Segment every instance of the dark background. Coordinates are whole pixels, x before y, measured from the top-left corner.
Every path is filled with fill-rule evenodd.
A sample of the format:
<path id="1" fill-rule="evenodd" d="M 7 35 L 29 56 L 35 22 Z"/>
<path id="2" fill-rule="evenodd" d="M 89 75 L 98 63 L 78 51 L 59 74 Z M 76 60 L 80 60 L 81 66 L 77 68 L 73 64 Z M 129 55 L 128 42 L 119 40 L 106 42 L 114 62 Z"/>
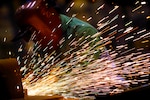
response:
<path id="1" fill-rule="evenodd" d="M 123 25 L 128 22 L 132 20 L 133 22 L 133 26 L 138 26 L 140 29 L 145 28 L 148 30 L 150 29 L 150 19 L 146 19 L 146 15 L 147 17 L 150 13 L 149 9 L 150 7 L 150 1 L 148 0 L 139 0 L 141 1 L 145 1 L 148 3 L 142 7 L 141 12 L 143 9 L 144 13 L 142 14 L 141 15 L 140 11 L 138 11 L 134 13 L 130 12 L 135 8 L 135 4 L 136 0 L 99 0 L 85 0 L 84 3 L 84 7 L 81 8 L 78 6 L 82 4 L 80 0 L 56 0 L 57 2 L 57 3 L 61 9 L 61 13 L 64 13 L 70 16 L 71 16 L 74 14 L 79 14 L 75 17 L 77 17 L 85 21 L 90 17 L 92 17 L 93 18 L 89 21 L 88 22 L 97 28 L 97 22 L 108 14 L 108 11 L 114 7 L 114 5 L 119 5 L 119 10 L 117 10 L 116 14 L 122 14 L 126 15 L 126 17 L 122 20 L 114 21 L 116 22 L 111 24 L 112 26 L 117 23 L 119 24 L 118 29 L 124 28 L 123 27 Z M 1 0 L 0 7 L 0 58 L 4 58 L 15 57 L 17 56 L 17 49 L 20 44 L 20 41 L 19 41 L 15 43 L 11 42 L 12 38 L 17 34 L 17 26 L 14 19 L 14 14 L 16 9 L 27 0 Z M 98 13 L 100 14 L 95 15 L 96 10 L 100 5 L 104 4 L 105 2 L 105 9 L 102 10 Z M 68 13 L 67 11 L 66 13 L 66 9 L 70 7 L 71 2 L 75 2 L 75 4 Z M 116 41 L 113 41 L 113 42 L 112 46 L 116 46 Z M 107 37 L 107 34 L 104 34 L 103 37 Z M 113 16 L 112 14 L 112 18 L 115 15 L 115 12 Z M 6 40 L 6 41 L 3 40 L 7 39 Z M 119 42 L 118 45 L 120 45 Z M 85 16 L 84 18 L 82 17 Z"/>
<path id="2" fill-rule="evenodd" d="M 110 19 L 116 15 L 114 14 L 123 14 L 126 16 L 125 19 L 119 19 L 110 25 L 114 26 L 116 23 L 120 26 L 117 27 L 118 29 L 125 28 L 124 24 L 132 20 L 133 21 L 132 26 L 135 27 L 139 27 L 139 30 L 145 29 L 150 30 L 150 18 L 146 19 L 147 16 L 150 16 L 150 1 L 148 0 L 139 0 L 142 1 L 147 1 L 147 4 L 142 7 L 143 8 L 138 11 L 133 13 L 131 12 L 135 7 L 136 9 L 135 2 L 137 0 L 85 0 L 84 2 L 85 6 L 82 9 L 78 7 L 78 4 L 81 4 L 81 0 L 57 0 L 58 5 L 61 7 L 61 12 L 66 14 L 70 16 L 74 14 L 78 14 L 76 17 L 85 21 L 90 17 L 92 17 L 92 20 L 88 21 L 92 25 L 97 28 L 97 24 L 99 20 L 106 16 L 110 10 L 115 6 L 113 5 L 118 5 L 121 7 L 116 12 L 111 15 L 110 14 Z M 0 3 L 0 59 L 9 58 L 13 58 L 18 56 L 18 48 L 20 45 L 22 41 L 15 42 L 11 42 L 12 38 L 17 34 L 17 26 L 14 19 L 14 14 L 16 10 L 19 6 L 25 2 L 25 0 L 1 0 Z M 141 89 L 140 87 L 135 90 L 128 91 L 127 93 L 119 94 L 119 95 L 103 97 L 97 96 L 97 99 L 101 98 L 105 99 L 112 98 L 123 98 L 132 99 L 129 97 L 144 97 L 142 98 L 149 97 L 150 92 L 149 85 L 148 85 Z M 116 46 L 123 44 L 128 44 L 129 49 L 134 47 L 137 49 L 142 47 L 144 48 L 143 52 L 149 52 L 150 50 L 150 41 L 146 44 L 141 44 L 141 40 L 140 40 L 135 43 L 134 44 L 132 40 L 126 42 L 123 40 L 127 37 L 125 35 L 117 40 L 115 38 L 112 42 L 112 44 L 108 45 L 107 48 L 111 48 L 115 50 L 116 50 Z M 95 15 L 96 10 L 101 4 L 105 3 L 106 7 L 107 8 L 99 12 L 99 14 Z M 65 12 L 66 10 L 73 1 L 74 1 L 76 5 L 68 12 Z M 110 32 L 103 34 L 103 37 L 107 37 L 109 33 Z M 117 36 L 121 35 L 120 34 L 119 32 L 116 36 Z M 133 34 L 129 34 L 128 37 L 131 35 Z M 144 11 L 144 13 L 140 12 Z M 85 16 L 87 17 L 82 17 Z"/>

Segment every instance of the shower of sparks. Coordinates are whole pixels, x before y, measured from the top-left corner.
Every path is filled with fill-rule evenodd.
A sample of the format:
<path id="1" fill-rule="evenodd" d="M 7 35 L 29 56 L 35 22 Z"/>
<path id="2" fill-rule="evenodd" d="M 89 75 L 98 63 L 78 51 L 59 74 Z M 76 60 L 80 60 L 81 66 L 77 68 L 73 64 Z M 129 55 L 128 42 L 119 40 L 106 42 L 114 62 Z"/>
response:
<path id="1" fill-rule="evenodd" d="M 119 7 L 115 5 L 113 9 L 109 9 L 109 14 L 99 20 L 97 24 L 99 32 L 92 36 L 87 36 L 83 42 L 82 37 L 77 40 L 75 38 L 70 41 L 69 46 L 71 47 L 69 51 L 63 53 L 61 52 L 57 55 L 55 55 L 55 51 L 49 54 L 46 52 L 47 48 L 42 51 L 45 53 L 43 58 L 38 52 L 41 46 L 36 43 L 36 48 L 33 50 L 31 55 L 28 51 L 28 54 L 22 58 L 24 65 L 20 68 L 23 76 L 22 80 L 24 89 L 28 89 L 28 95 L 49 95 L 47 96 L 56 95 L 61 95 L 67 98 L 67 97 L 83 99 L 87 98 L 94 99 L 96 95 L 101 95 L 122 93 L 123 92 L 131 89 L 135 87 L 144 85 L 149 83 L 150 65 L 150 52 L 143 52 L 150 42 L 149 38 L 150 34 L 146 29 L 142 29 L 142 30 L 138 27 L 133 27 L 132 24 L 133 21 L 127 22 L 129 23 L 124 24 L 124 28 L 117 29 L 119 26 L 117 21 L 120 17 L 124 19 L 125 15 L 115 14 Z M 147 46 L 138 48 L 129 46 L 128 42 L 136 42 L 141 40 L 145 39 L 139 43 Z M 101 40 L 97 42 L 92 46 L 89 46 L 90 43 L 94 43 L 97 37 L 102 35 L 108 33 L 105 38 L 104 36 Z M 116 48 L 111 48 L 105 49 L 105 46 L 110 48 L 113 41 L 119 41 L 120 45 L 116 44 Z M 131 11 L 133 13 L 142 8 L 146 2 L 141 2 L 141 5 Z M 105 3 L 97 8 L 97 10 L 105 10 Z M 75 52 L 72 46 L 83 46 Z M 59 43 L 61 48 L 65 42 L 65 38 L 61 38 L 63 39 Z M 75 2 L 74 1 L 66 11 L 67 13 L 72 8 Z M 17 52 L 23 52 L 23 45 L 21 45 Z M 125 44 L 121 44 L 121 38 L 124 38 Z M 66 57 L 60 60 L 59 58 L 62 54 Z M 17 58 L 19 64 L 21 64 L 21 57 Z M 88 38 L 93 38 L 93 40 L 88 42 L 87 41 Z M 114 17 L 109 20 L 110 16 L 114 13 Z M 88 21 L 94 19 L 91 17 L 86 20 Z M 72 37 L 72 34 L 68 38 Z M 81 7 L 85 4 L 83 3 Z M 116 23 L 112 25 L 112 23 Z M 138 4 L 138 2 L 135 3 Z"/>

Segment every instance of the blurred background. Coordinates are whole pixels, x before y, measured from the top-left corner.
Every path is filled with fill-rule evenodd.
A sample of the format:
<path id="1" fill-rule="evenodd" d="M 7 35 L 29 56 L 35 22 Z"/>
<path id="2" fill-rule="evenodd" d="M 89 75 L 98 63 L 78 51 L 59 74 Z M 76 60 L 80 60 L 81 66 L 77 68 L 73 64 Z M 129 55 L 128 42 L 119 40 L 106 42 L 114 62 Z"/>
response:
<path id="1" fill-rule="evenodd" d="M 149 4 L 150 6 L 149 0 L 121 0 L 123 1 L 115 0 L 86 0 L 82 1 L 78 0 L 55 0 L 57 1 L 57 3 L 61 9 L 61 12 L 71 16 L 76 13 L 76 17 L 88 22 L 94 26 L 94 27 L 98 28 L 98 21 L 107 16 L 110 10 L 116 5 L 120 6 L 119 7 L 116 11 L 112 13 L 112 16 L 110 13 L 110 19 L 114 17 L 115 14 L 122 14 L 123 19 L 118 19 L 112 23 L 111 24 L 112 26 L 116 24 L 117 23 L 118 24 L 117 28 L 120 29 L 124 27 L 125 23 L 132 21 L 131 26 L 137 26 L 141 28 L 141 29 L 146 28 L 148 31 L 150 27 L 150 18 Z M 18 32 L 16 24 L 14 20 L 14 14 L 16 9 L 22 4 L 28 0 L 1 0 L 0 7 L 0 58 L 16 57 L 17 49 L 19 42 L 15 43 L 12 43 L 11 40 L 14 36 Z M 103 33 L 103 37 L 107 37 L 108 33 L 107 31 L 104 35 Z M 114 44 L 111 45 L 116 45 L 116 41 L 113 41 Z M 140 8 L 135 9 L 138 5 Z M 103 4 L 105 4 L 105 6 L 103 10 L 103 7 L 101 6 L 104 6 Z M 143 2 L 142 7 L 140 6 L 142 2 Z M 132 10 L 135 10 L 133 13 Z M 72 3 L 72 7 L 71 5 Z"/>
<path id="2" fill-rule="evenodd" d="M 150 80 L 149 75 L 149 70 L 150 54 L 150 9 L 150 0 L 56 0 L 57 3 L 61 9 L 61 13 L 71 16 L 75 15 L 76 17 L 89 23 L 99 30 L 99 32 L 102 32 L 101 36 L 104 38 L 106 44 L 105 44 L 110 53 L 114 57 L 113 60 L 116 60 L 120 62 L 117 66 L 117 67 L 126 66 L 127 64 L 128 67 L 133 65 L 133 67 L 138 66 L 144 66 L 148 76 L 142 77 L 143 79 L 147 79 L 146 81 L 136 84 L 133 83 L 131 87 L 136 87 L 145 84 L 149 84 Z M 28 0 L 1 0 L 0 3 L 0 59 L 9 58 L 16 58 L 21 55 L 18 51 L 21 44 L 22 45 L 23 41 L 20 40 L 16 42 L 11 41 L 18 31 L 18 28 L 15 21 L 14 16 L 16 9 L 27 1 Z M 125 76 L 127 80 L 139 80 L 139 77 L 133 75 L 134 77 L 131 76 L 126 74 Z M 135 59 L 139 61 L 137 65 L 135 60 L 132 60 Z M 133 63 L 132 64 L 128 66 L 129 62 L 131 63 L 133 61 Z M 143 75 L 142 71 L 140 74 Z M 130 59 L 132 57 L 134 58 Z M 140 71 L 140 69 L 137 70 Z M 25 51 L 21 52 L 22 53 Z M 137 56 L 136 58 L 134 57 Z"/>

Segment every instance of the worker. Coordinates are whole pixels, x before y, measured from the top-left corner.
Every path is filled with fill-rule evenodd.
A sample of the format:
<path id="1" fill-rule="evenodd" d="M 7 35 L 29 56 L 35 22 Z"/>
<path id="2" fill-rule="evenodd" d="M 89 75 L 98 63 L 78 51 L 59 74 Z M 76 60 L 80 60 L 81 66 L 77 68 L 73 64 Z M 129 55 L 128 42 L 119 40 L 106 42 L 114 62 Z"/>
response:
<path id="1" fill-rule="evenodd" d="M 89 44 L 89 46 L 93 45 L 96 41 L 98 41 L 102 39 L 99 35 L 95 37 L 92 36 L 98 32 L 97 29 L 90 24 L 77 18 L 74 16 L 70 17 L 64 14 L 58 12 L 58 8 L 56 4 L 55 0 L 31 0 L 20 6 L 17 10 L 15 16 L 18 27 L 19 25 L 20 30 L 13 40 L 14 41 L 21 39 L 25 40 L 27 42 L 32 41 L 36 44 L 40 45 L 40 50 L 44 50 L 47 52 L 51 52 L 55 50 L 56 51 L 64 53 L 70 49 L 68 48 L 76 48 L 76 50 L 82 47 L 82 45 L 77 45 L 77 44 L 81 44 L 84 40 L 86 43 L 90 41 L 94 41 Z M 68 44 L 74 41 L 78 41 L 78 43 L 76 44 Z"/>

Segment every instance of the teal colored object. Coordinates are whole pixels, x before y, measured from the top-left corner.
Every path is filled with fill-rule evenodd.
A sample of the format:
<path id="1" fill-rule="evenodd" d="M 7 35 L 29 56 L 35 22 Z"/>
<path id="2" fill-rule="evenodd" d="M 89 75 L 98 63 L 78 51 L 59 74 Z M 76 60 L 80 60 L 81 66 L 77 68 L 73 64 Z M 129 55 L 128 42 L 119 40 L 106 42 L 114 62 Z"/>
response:
<path id="1" fill-rule="evenodd" d="M 74 33 L 79 35 L 80 36 L 85 35 L 83 36 L 91 35 L 95 34 L 97 31 L 97 29 L 88 23 L 81 20 L 75 17 L 69 17 L 65 15 L 61 14 L 60 15 L 62 26 L 63 33 L 64 32 L 66 32 L 66 35 L 69 36 L 69 35 Z"/>
<path id="2" fill-rule="evenodd" d="M 65 40 L 62 45 L 59 50 L 61 50 L 58 52 L 62 52 L 62 54 L 66 52 L 71 49 L 71 52 L 69 53 L 74 53 L 72 52 L 80 50 L 86 43 L 89 43 L 89 46 L 92 48 L 96 43 L 102 39 L 101 36 L 98 36 L 93 38 L 92 36 L 96 34 L 99 31 L 96 28 L 87 22 L 81 20 L 75 17 L 69 17 L 65 15 L 61 14 L 60 13 L 61 25 L 63 33 L 63 38 L 64 36 Z M 95 55 L 94 53 L 94 58 L 96 58 L 96 60 L 99 56 L 100 52 L 98 49 L 98 51 Z M 72 41 L 77 43 L 75 44 L 77 45 L 71 45 Z M 94 47 L 93 49 L 95 49 Z"/>

